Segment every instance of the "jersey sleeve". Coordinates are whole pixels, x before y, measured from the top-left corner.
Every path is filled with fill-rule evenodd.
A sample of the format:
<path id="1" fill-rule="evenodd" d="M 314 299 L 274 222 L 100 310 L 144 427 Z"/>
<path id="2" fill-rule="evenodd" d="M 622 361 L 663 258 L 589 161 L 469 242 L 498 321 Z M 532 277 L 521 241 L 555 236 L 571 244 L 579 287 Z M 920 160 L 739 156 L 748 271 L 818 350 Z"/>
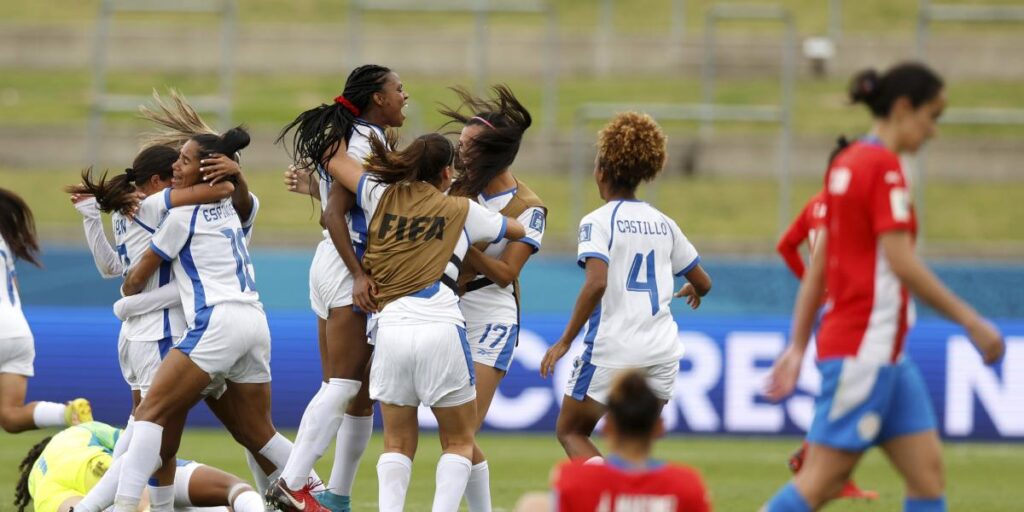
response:
<path id="1" fill-rule="evenodd" d="M 608 263 L 609 259 L 610 242 L 609 223 L 600 221 L 595 211 L 583 218 L 580 223 L 578 233 L 578 239 L 577 262 L 580 267 L 585 267 L 586 260 L 590 258 L 596 258 Z"/>
<path id="2" fill-rule="evenodd" d="M 97 269 L 103 278 L 120 277 L 125 269 L 121 259 L 112 247 L 105 234 L 97 204 L 94 198 L 88 198 L 74 205 L 82 215 L 87 244 L 92 255 Z"/>
<path id="3" fill-rule="evenodd" d="M 467 200 L 469 207 L 465 223 L 465 230 L 470 242 L 486 241 L 490 243 L 495 243 L 504 238 L 507 227 L 507 219 L 499 213 L 491 211 L 475 202 Z"/>
<path id="4" fill-rule="evenodd" d="M 712 508 L 709 493 L 699 473 L 692 469 L 684 467 L 676 467 L 676 477 L 680 498 L 680 510 L 699 512 L 711 512 Z"/>
<path id="5" fill-rule="evenodd" d="M 673 233 L 673 245 L 671 258 L 673 274 L 676 276 L 682 276 L 689 272 L 700 263 L 701 259 L 696 249 L 683 233 L 676 223 L 672 219 L 668 219 Z"/>
<path id="6" fill-rule="evenodd" d="M 241 225 L 244 234 L 248 236 L 255 221 L 260 204 L 257 196 L 250 191 L 249 195 L 252 202 L 252 208 L 249 217 L 241 221 Z"/>
<path id="7" fill-rule="evenodd" d="M 810 227 L 807 221 L 808 215 L 808 211 L 815 203 L 813 200 L 806 205 L 778 242 L 776 249 L 788 267 L 798 278 L 802 278 L 805 268 L 799 249 L 804 240 L 808 238 Z"/>
<path id="8" fill-rule="evenodd" d="M 874 177 L 875 181 L 869 193 L 870 201 L 869 209 L 872 216 L 872 226 L 876 234 L 894 230 L 908 230 L 912 228 L 913 218 L 910 193 L 907 187 L 903 173 L 900 168 L 898 160 L 894 158 L 881 161 Z"/>
<path id="9" fill-rule="evenodd" d="M 368 174 L 364 173 L 361 177 L 358 184 L 355 196 L 356 200 L 356 206 L 363 210 L 367 219 L 371 219 L 387 186 L 375 180 Z"/>
<path id="10" fill-rule="evenodd" d="M 525 227 L 526 237 L 516 241 L 532 246 L 534 254 L 540 250 L 543 237 L 546 226 L 546 211 L 542 208 L 536 207 L 532 207 L 525 210 L 517 219 Z"/>
<path id="11" fill-rule="evenodd" d="M 196 213 L 198 212 L 199 206 L 187 206 L 172 209 L 157 230 L 152 239 L 150 248 L 165 261 L 172 261 L 184 247 L 191 233 Z"/>

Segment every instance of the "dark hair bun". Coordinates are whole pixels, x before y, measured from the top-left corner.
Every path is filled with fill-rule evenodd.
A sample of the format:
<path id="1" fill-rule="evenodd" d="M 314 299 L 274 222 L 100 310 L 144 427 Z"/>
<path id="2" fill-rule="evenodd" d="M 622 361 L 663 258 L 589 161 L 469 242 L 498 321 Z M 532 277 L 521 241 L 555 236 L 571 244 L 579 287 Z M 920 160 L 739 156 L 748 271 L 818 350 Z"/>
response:
<path id="1" fill-rule="evenodd" d="M 224 154 L 231 156 L 235 153 L 247 147 L 250 143 L 250 136 L 246 129 L 242 126 L 238 126 L 225 132 L 222 137 L 222 149 Z"/>
<path id="2" fill-rule="evenodd" d="M 851 103 L 864 103 L 869 104 L 872 98 L 877 96 L 881 78 L 878 72 L 874 69 L 868 69 L 858 72 L 851 81 L 848 92 Z"/>

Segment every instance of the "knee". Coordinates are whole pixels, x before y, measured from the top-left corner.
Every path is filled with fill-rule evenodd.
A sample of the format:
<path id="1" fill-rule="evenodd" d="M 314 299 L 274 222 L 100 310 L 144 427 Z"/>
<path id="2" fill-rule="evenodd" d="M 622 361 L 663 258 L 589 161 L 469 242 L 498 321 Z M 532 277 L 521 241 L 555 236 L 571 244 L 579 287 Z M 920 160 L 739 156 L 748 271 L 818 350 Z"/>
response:
<path id="1" fill-rule="evenodd" d="M 6 432 L 13 434 L 23 432 L 31 429 L 33 425 L 27 424 L 30 422 L 18 421 L 17 418 L 17 408 L 5 407 L 0 409 L 0 428 Z"/>
<path id="2" fill-rule="evenodd" d="M 944 466 L 941 457 L 937 454 L 931 458 L 921 467 L 919 472 L 912 479 L 908 479 L 906 484 L 907 488 L 906 491 L 909 497 L 917 498 L 932 499 L 942 497 L 945 491 L 945 483 Z"/>
<path id="3" fill-rule="evenodd" d="M 560 443 L 564 446 L 572 440 L 581 437 L 588 438 L 591 434 L 573 425 L 564 424 L 560 424 L 556 425 L 556 437 Z"/>
<path id="4" fill-rule="evenodd" d="M 373 402 L 368 400 L 364 401 L 358 399 L 358 397 L 351 401 L 347 407 L 346 414 L 356 417 L 368 417 L 373 415 Z"/>

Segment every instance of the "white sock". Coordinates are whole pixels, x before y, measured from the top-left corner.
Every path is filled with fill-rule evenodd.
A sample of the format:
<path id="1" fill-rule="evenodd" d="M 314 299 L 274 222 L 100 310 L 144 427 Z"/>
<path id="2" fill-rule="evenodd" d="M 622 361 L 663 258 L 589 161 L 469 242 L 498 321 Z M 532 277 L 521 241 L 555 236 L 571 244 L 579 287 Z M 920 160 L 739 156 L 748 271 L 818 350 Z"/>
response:
<path id="1" fill-rule="evenodd" d="M 231 502 L 231 505 L 234 512 L 265 512 L 265 505 L 260 494 L 252 490 L 248 490 L 238 494 Z"/>
<path id="2" fill-rule="evenodd" d="M 293 448 L 292 442 L 280 433 L 276 433 L 259 451 L 259 454 L 268 459 L 276 468 L 274 472 L 267 476 L 270 483 L 274 482 L 281 477 L 283 469 L 286 465 L 291 452 Z M 315 471 L 311 470 L 308 476 L 317 482 L 321 481 L 319 477 Z M 324 490 L 323 484 L 320 484 L 311 490 L 318 492 Z"/>
<path id="3" fill-rule="evenodd" d="M 295 490 L 300 489 L 306 482 L 315 462 L 319 459 L 337 434 L 349 402 L 358 392 L 361 386 L 361 381 L 332 378 L 321 392 L 317 403 L 310 406 L 301 421 L 298 435 L 290 457 L 281 476 L 288 488 Z"/>
<path id="4" fill-rule="evenodd" d="M 465 495 L 469 512 L 491 512 L 491 500 L 489 482 L 489 468 L 486 460 L 478 464 L 473 465 L 466 488 Z"/>
<path id="5" fill-rule="evenodd" d="M 134 417 L 130 415 L 126 427 L 115 444 L 113 452 L 113 463 L 107 471 L 79 503 L 74 506 L 76 512 L 99 512 L 109 507 L 113 504 L 123 463 L 122 456 L 128 448 L 131 440 L 133 431 Z"/>
<path id="6" fill-rule="evenodd" d="M 252 453 L 245 449 L 245 452 L 247 465 L 253 477 L 256 488 L 261 494 L 265 493 L 269 486 L 270 481 L 267 475 L 259 465 Z"/>
<path id="7" fill-rule="evenodd" d="M 162 461 L 160 455 L 163 427 L 151 422 L 135 421 L 130 446 L 120 460 L 124 460 L 114 502 L 115 512 L 136 512 L 143 490 L 152 474 L 160 467 Z"/>
<path id="8" fill-rule="evenodd" d="M 33 413 L 33 421 L 37 428 L 58 427 L 64 427 L 68 426 L 65 421 L 65 416 L 66 404 L 41 401 L 36 403 Z"/>
<path id="9" fill-rule="evenodd" d="M 346 414 L 337 433 L 335 455 L 328 488 L 332 493 L 343 496 L 351 496 L 352 489 L 361 460 L 369 444 L 373 431 L 373 416 L 353 416 Z"/>
<path id="10" fill-rule="evenodd" d="M 441 456 L 436 469 L 436 485 L 432 512 L 457 512 L 462 498 L 465 493 L 468 481 L 472 471 L 472 464 L 470 460 L 459 455 L 446 453 Z"/>
<path id="11" fill-rule="evenodd" d="M 175 488 L 173 484 L 168 486 L 162 486 L 158 487 L 150 485 L 148 487 L 150 503 L 150 512 L 173 512 L 174 507 Z"/>
<path id="12" fill-rule="evenodd" d="M 583 465 L 601 465 L 605 463 L 604 457 L 600 456 L 593 456 L 585 461 Z"/>
<path id="13" fill-rule="evenodd" d="M 379 485 L 379 495 L 378 500 L 380 512 L 401 512 L 404 508 L 405 499 L 411 477 L 412 467 L 412 460 L 402 454 L 389 452 L 381 455 L 377 464 L 377 470 Z"/>

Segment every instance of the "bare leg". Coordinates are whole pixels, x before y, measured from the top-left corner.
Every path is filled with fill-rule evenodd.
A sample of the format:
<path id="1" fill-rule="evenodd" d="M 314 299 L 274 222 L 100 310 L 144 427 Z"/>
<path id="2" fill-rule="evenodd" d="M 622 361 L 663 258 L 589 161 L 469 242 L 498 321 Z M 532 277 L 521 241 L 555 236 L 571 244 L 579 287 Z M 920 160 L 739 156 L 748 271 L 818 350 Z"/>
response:
<path id="1" fill-rule="evenodd" d="M 941 443 L 935 429 L 923 432 L 893 438 L 883 444 L 882 448 L 893 465 L 904 479 L 907 497 L 914 499 L 935 499 L 943 497 L 945 484 L 944 469 L 941 452 Z"/>
<path id="2" fill-rule="evenodd" d="M 9 433 L 18 433 L 37 428 L 34 421 L 33 416 L 36 402 L 25 404 L 25 399 L 27 392 L 27 384 L 28 378 L 24 376 L 10 373 L 0 373 L 0 428 Z"/>
<path id="3" fill-rule="evenodd" d="M 809 443 L 802 470 L 794 476 L 793 482 L 797 490 L 812 509 L 816 510 L 837 496 L 845 483 L 850 477 L 856 465 L 862 456 L 863 452 L 853 452 L 841 450 L 818 444 Z"/>
<path id="4" fill-rule="evenodd" d="M 556 424 L 556 435 L 567 455 L 571 458 L 580 458 L 589 459 L 596 456 L 602 456 L 591 440 L 591 436 L 598 422 L 607 410 L 605 406 L 589 397 L 585 397 L 584 401 L 578 401 L 567 395 L 563 399 L 562 406 Z"/>

